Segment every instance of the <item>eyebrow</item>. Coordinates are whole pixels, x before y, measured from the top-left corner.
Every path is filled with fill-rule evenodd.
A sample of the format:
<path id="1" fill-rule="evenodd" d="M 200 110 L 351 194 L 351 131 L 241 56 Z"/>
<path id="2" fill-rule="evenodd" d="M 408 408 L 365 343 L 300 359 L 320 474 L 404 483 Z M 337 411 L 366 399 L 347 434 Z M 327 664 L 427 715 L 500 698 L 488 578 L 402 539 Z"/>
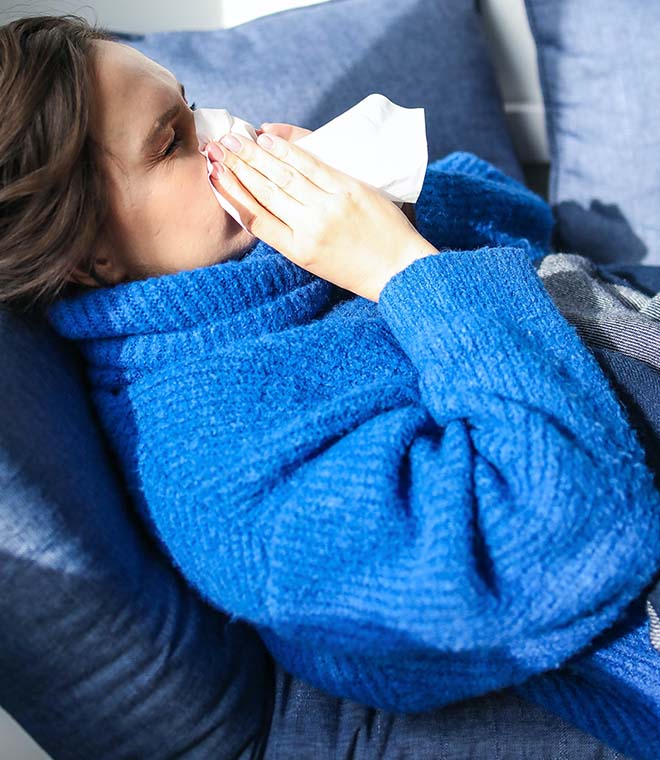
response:
<path id="1" fill-rule="evenodd" d="M 143 151 L 147 151 L 151 147 L 158 136 L 181 111 L 181 104 L 177 103 L 165 111 L 156 121 L 149 132 L 143 143 Z M 178 83 L 182 96 L 185 100 L 185 89 L 183 83 Z"/>

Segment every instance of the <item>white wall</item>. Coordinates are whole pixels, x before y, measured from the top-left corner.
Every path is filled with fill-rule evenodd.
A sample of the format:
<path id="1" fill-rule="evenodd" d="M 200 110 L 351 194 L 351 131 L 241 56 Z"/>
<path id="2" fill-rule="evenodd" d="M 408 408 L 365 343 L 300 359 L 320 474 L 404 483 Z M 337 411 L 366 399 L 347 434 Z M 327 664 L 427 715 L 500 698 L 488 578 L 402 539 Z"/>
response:
<path id="1" fill-rule="evenodd" d="M 224 0 L 222 13 L 223 23 L 224 27 L 231 27 L 250 20 L 257 17 L 292 8 L 319 4 L 327 0 Z"/>
<path id="2" fill-rule="evenodd" d="M 207 28 L 218 27 L 222 25 L 220 0 L 187 0 L 183 3 L 149 0 L 92 0 L 88 2 L 71 0 L 22 0 L 18 2 L 10 0 L 0 0 L 1 21 L 29 15 L 58 15 L 66 13 L 76 13 L 91 21 L 118 31 L 132 32 L 161 31 L 179 28 L 184 29 Z"/>
<path id="3" fill-rule="evenodd" d="M 208 29 L 234 26 L 260 16 L 291 8 L 316 4 L 327 0 L 188 0 L 184 3 L 150 0 L 92 0 L 88 3 L 74 0 L 0 0 L 0 22 L 27 15 L 75 13 L 116 31 L 133 32 L 148 32 L 190 29 Z"/>
<path id="4" fill-rule="evenodd" d="M 7 713 L 0 709 L 0 760 L 50 760 L 48 756 L 25 732 Z"/>

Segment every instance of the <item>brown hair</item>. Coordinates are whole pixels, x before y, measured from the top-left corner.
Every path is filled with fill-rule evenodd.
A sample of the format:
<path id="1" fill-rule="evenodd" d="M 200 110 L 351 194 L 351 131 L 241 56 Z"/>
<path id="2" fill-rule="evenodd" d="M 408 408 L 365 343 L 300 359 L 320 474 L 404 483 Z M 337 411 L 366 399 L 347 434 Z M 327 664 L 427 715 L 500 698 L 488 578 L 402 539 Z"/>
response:
<path id="1" fill-rule="evenodd" d="M 22 312 L 45 307 L 54 301 L 66 286 L 68 277 L 78 265 L 89 271 L 93 245 L 107 214 L 107 203 L 92 141 L 88 134 L 89 106 L 93 84 L 92 40 L 115 40 L 116 36 L 77 15 L 24 17 L 0 27 L 0 302 Z"/>

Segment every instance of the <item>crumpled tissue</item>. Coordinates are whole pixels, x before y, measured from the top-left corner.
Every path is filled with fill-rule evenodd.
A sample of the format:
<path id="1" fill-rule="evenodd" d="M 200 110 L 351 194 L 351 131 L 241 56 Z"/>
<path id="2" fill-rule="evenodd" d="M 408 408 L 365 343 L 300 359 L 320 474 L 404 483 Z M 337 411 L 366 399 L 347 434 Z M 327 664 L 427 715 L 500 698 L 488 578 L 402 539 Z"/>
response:
<path id="1" fill-rule="evenodd" d="M 312 132 L 295 141 L 295 144 L 329 165 L 369 185 L 400 206 L 405 202 L 415 203 L 420 195 L 428 162 L 428 152 L 424 108 L 405 108 L 394 103 L 382 94 L 372 93 L 352 107 Z M 257 132 L 250 123 L 230 113 L 225 109 L 198 108 L 193 113 L 200 151 L 206 158 L 209 184 L 220 205 L 245 229 L 238 210 L 212 184 L 210 177 L 213 166 L 204 147 L 211 141 L 217 142 L 228 133 L 236 133 L 256 142 Z"/>

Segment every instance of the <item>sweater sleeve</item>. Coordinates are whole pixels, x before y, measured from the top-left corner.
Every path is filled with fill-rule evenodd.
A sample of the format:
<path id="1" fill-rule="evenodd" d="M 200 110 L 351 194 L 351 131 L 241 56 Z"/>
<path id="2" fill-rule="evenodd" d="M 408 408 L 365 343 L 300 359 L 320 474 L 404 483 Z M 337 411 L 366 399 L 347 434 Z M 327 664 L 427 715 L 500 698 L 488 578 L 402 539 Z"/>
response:
<path id="1" fill-rule="evenodd" d="M 210 602 L 253 624 L 276 659 L 291 673 L 332 694 L 393 711 L 422 711 L 524 681 L 530 676 L 561 665 L 611 625 L 650 580 L 660 564 L 660 502 L 640 446 L 622 408 L 592 355 L 552 302 L 530 259 L 543 250 L 551 227 L 548 204 L 474 156 L 460 170 L 429 174 L 428 225 L 438 232 L 432 244 L 455 246 L 413 262 L 387 282 L 365 328 L 376 335 L 384 357 L 364 357 L 365 367 L 381 361 L 382 372 L 365 385 L 359 357 L 351 356 L 340 382 L 315 377 L 314 356 L 302 350 L 290 359 L 287 339 L 268 334 L 263 343 L 243 345 L 207 378 L 214 386 L 214 405 L 202 420 L 195 416 L 201 392 L 194 373 L 207 373 L 204 362 L 190 364 L 190 396 L 163 378 L 162 402 L 134 423 L 162 445 L 139 453 L 148 502 L 158 510 L 158 529 L 183 575 Z M 287 374 L 287 395 L 279 398 L 276 381 L 253 395 L 240 391 L 247 356 L 266 378 L 275 359 Z M 352 345 L 332 345 L 339 373 Z M 452 205 L 452 176 L 461 173 L 455 188 L 463 200 Z M 316 393 L 311 405 L 296 400 Z"/>
<path id="2" fill-rule="evenodd" d="M 507 175 L 487 161 L 468 151 L 456 151 L 429 164 L 422 189 L 415 207 L 417 229 L 425 238 L 439 249 L 464 250 L 487 246 L 515 246 L 525 248 L 532 259 L 550 252 L 554 220 L 551 208 L 545 200 L 517 180 Z"/>
<path id="3" fill-rule="evenodd" d="M 423 710 L 524 681 L 529 676 L 560 665 L 611 624 L 650 579 L 660 560 L 660 501 L 639 444 L 616 397 L 592 356 L 550 300 L 525 250 L 518 248 L 449 251 L 417 260 L 388 281 L 377 304 L 393 335 L 419 372 L 419 396 L 380 410 L 300 467 L 267 510 L 268 527 L 252 535 L 251 549 L 267 569 L 259 602 L 249 610 L 272 654 L 291 672 L 336 695 L 395 711 Z"/>

